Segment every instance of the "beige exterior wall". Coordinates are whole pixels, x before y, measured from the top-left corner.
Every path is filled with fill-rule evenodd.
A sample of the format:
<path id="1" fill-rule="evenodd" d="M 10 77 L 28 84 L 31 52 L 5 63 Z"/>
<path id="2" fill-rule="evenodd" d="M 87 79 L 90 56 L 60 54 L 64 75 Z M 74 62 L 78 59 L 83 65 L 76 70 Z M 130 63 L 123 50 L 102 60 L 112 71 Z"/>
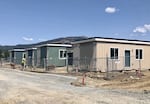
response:
<path id="1" fill-rule="evenodd" d="M 150 46 L 146 45 L 125 44 L 117 43 L 111 43 L 93 42 L 86 42 L 88 43 L 75 44 L 73 47 L 73 57 L 75 60 L 73 61 L 73 65 L 76 65 L 78 68 L 87 70 L 96 71 L 100 71 L 104 72 L 108 70 L 110 71 L 113 70 L 123 70 L 140 69 L 141 67 L 141 70 L 148 69 L 150 69 Z M 113 60 L 115 59 L 110 59 L 110 48 L 118 48 L 118 57 L 120 58 Z M 130 67 L 125 67 L 125 50 L 129 50 L 130 52 Z M 136 49 L 142 49 L 142 54 L 143 52 L 142 58 L 143 56 L 142 60 L 140 60 L 136 59 Z"/>
<path id="2" fill-rule="evenodd" d="M 117 43 L 103 43 L 97 42 L 97 52 L 96 56 L 97 58 L 101 58 L 103 59 L 98 59 L 97 64 L 97 69 L 104 71 L 106 71 L 109 66 L 109 70 L 123 70 L 138 69 L 140 66 L 141 64 L 141 69 L 150 69 L 150 46 L 142 45 L 125 44 Z M 107 67 L 107 62 L 106 57 L 110 57 L 110 48 L 118 48 L 118 56 L 119 56 L 118 60 L 114 60 L 114 61 L 110 59 L 109 58 L 108 65 Z M 131 55 L 130 62 L 130 67 L 125 67 L 125 50 L 130 50 L 130 57 Z M 136 49 L 142 49 L 143 51 L 143 58 L 140 62 L 137 58 L 136 60 Z"/>
<path id="3" fill-rule="evenodd" d="M 114 70 L 126 70 L 137 69 L 141 68 L 142 70 L 146 69 L 150 69 L 150 46 L 146 45 L 127 44 L 117 43 L 113 43 L 95 42 L 85 42 L 87 43 L 74 44 L 73 47 L 73 56 L 74 60 L 73 61 L 73 65 L 75 65 L 81 69 L 85 69 L 93 71 L 99 71 L 106 72 L 108 68 L 109 71 Z M 118 48 L 118 57 L 120 58 L 113 60 L 115 59 L 110 59 L 110 48 Z M 130 67 L 125 67 L 125 50 L 129 50 L 130 52 Z M 143 55 L 143 56 L 142 60 L 140 60 L 136 59 L 136 49 L 142 49 Z"/>

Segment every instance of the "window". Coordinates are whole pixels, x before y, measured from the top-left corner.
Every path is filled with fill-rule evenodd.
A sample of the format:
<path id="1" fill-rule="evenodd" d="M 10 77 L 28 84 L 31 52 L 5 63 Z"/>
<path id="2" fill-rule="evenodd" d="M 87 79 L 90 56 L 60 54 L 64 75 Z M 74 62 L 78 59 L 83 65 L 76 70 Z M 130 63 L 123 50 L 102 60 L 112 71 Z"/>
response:
<path id="1" fill-rule="evenodd" d="M 142 59 L 143 57 L 142 58 L 143 54 L 142 49 L 136 49 L 136 59 Z"/>
<path id="2" fill-rule="evenodd" d="M 110 51 L 110 55 L 111 59 L 118 59 L 118 48 L 111 48 Z"/>
<path id="3" fill-rule="evenodd" d="M 67 51 L 65 50 L 59 50 L 59 59 L 65 59 L 66 57 Z"/>

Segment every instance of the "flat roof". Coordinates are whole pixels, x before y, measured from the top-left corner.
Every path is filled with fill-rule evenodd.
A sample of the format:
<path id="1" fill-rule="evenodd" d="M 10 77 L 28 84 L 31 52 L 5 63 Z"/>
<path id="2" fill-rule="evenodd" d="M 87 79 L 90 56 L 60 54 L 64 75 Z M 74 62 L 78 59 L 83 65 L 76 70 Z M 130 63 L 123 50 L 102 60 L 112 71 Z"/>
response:
<path id="1" fill-rule="evenodd" d="M 36 50 L 38 48 L 32 47 L 34 48 L 28 48 L 24 50 Z"/>
<path id="2" fill-rule="evenodd" d="M 112 43 L 119 43 L 128 44 L 132 44 L 145 45 L 150 45 L 150 41 L 134 40 L 128 39 L 123 39 L 111 38 L 97 37 L 91 37 L 93 38 L 89 38 L 84 40 L 72 42 L 72 44 L 77 44 L 91 42 L 95 42 L 93 41 L 98 42 Z"/>
<path id="3" fill-rule="evenodd" d="M 23 52 L 26 50 L 24 49 L 13 49 L 8 51 L 12 51 Z"/>
<path id="4" fill-rule="evenodd" d="M 38 45 L 35 47 L 40 47 L 49 46 L 50 48 L 50 46 L 63 47 L 72 47 L 72 45 L 66 44 L 41 44 L 43 45 Z"/>

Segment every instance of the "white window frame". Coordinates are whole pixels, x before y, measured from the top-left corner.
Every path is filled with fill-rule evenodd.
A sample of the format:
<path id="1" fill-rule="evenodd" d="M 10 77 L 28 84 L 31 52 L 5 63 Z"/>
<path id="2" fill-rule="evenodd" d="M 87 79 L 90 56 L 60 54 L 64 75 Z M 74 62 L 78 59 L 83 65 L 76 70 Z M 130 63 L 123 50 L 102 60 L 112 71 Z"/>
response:
<path id="1" fill-rule="evenodd" d="M 67 53 L 66 49 L 59 49 L 59 57 L 58 55 L 59 59 L 66 59 L 67 57 Z M 61 57 L 60 56 L 60 52 L 63 52 L 63 56 Z M 64 57 L 65 53 L 66 55 L 66 57 Z"/>
<path id="2" fill-rule="evenodd" d="M 137 60 L 143 60 L 144 58 L 144 53 L 143 55 L 144 51 L 142 48 L 136 48 L 135 51 L 135 59 Z M 142 50 L 142 58 L 140 59 L 140 50 Z M 138 59 L 136 56 L 136 50 L 138 50 Z"/>
<path id="3" fill-rule="evenodd" d="M 110 59 L 117 60 L 119 60 L 119 48 L 118 47 L 110 47 L 110 52 L 109 50 L 110 55 Z M 111 49 L 113 48 L 114 49 L 118 49 L 118 54 L 117 58 L 112 58 L 111 55 Z M 114 53 L 115 55 L 115 50 Z"/>

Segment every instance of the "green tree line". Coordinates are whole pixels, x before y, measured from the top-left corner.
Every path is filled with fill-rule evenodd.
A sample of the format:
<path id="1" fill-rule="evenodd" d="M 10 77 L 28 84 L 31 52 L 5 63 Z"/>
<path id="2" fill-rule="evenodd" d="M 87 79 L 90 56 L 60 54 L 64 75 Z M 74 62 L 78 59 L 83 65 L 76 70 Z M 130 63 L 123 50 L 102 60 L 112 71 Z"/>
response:
<path id="1" fill-rule="evenodd" d="M 0 49 L 0 59 L 3 58 L 8 58 L 9 57 L 9 53 L 8 50 L 4 50 Z"/>

